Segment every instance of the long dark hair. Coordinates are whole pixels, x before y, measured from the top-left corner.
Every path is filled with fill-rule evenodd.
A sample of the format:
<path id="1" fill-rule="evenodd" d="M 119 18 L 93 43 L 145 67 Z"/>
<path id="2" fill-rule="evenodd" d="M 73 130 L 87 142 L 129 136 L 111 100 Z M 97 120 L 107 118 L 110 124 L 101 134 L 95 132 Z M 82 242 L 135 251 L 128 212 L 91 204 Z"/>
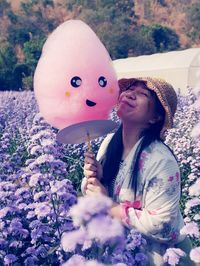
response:
<path id="1" fill-rule="evenodd" d="M 118 129 L 112 138 L 108 145 L 106 153 L 103 162 L 102 160 L 103 168 L 103 177 L 102 181 L 103 185 L 108 188 L 109 196 L 113 197 L 113 183 L 118 173 L 123 152 L 123 146 L 122 135 L 123 125 L 120 125 Z M 133 166 L 133 170 L 130 182 L 131 182 L 131 188 L 133 189 L 135 197 L 137 192 L 137 179 L 139 168 L 139 161 L 142 151 L 150 145 L 153 141 L 157 140 L 163 142 L 160 137 L 160 133 L 163 127 L 165 116 L 165 111 L 158 98 L 155 92 L 151 91 L 152 94 L 155 99 L 155 112 L 160 115 L 163 119 L 152 125 L 147 129 L 143 132 L 141 137 L 143 136 L 142 142 L 137 151 L 136 158 L 135 162 Z"/>

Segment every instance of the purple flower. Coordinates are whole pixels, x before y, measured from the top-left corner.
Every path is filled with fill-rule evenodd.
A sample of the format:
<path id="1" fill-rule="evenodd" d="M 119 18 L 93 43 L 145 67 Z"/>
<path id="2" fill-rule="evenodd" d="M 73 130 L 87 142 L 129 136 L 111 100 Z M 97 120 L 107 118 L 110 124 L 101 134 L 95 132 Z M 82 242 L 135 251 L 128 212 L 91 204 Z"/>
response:
<path id="1" fill-rule="evenodd" d="M 20 196 L 25 199 L 25 198 L 29 198 L 30 194 L 29 188 L 24 187 L 20 187 L 22 188 L 17 189 L 15 193 L 16 196 Z"/>
<path id="2" fill-rule="evenodd" d="M 15 218 L 11 221 L 10 226 L 11 231 L 13 229 L 17 230 L 15 229 L 19 229 L 18 230 L 22 228 L 22 224 L 19 218 Z"/>
<path id="3" fill-rule="evenodd" d="M 73 255 L 69 260 L 62 265 L 63 266 L 85 266 L 85 258 L 83 256 L 77 255 Z"/>
<path id="4" fill-rule="evenodd" d="M 118 252 L 112 253 L 112 255 L 111 259 L 112 265 L 116 265 L 118 263 L 125 263 L 125 265 L 130 266 L 135 265 L 135 261 L 133 253 L 126 250 L 120 249 L 122 250 L 118 250 Z"/>
<path id="5" fill-rule="evenodd" d="M 146 255 L 142 253 L 136 253 L 135 257 L 135 261 L 139 264 L 137 265 L 143 266 L 147 265 L 148 259 Z"/>
<path id="6" fill-rule="evenodd" d="M 177 248 L 168 248 L 165 253 L 163 257 L 164 261 L 165 262 L 166 262 L 170 265 L 174 266 L 178 264 L 181 257 L 182 257 L 186 256 L 185 251 L 184 253 L 181 249 Z"/>
<path id="7" fill-rule="evenodd" d="M 35 213 L 36 214 L 38 218 L 45 217 L 51 213 L 51 208 L 47 202 L 41 202 L 43 203 L 38 203 L 36 204 Z"/>
<path id="8" fill-rule="evenodd" d="M 146 243 L 146 241 L 138 231 L 134 229 L 131 229 L 127 237 L 127 241 L 125 242 L 127 242 L 126 247 L 127 250 L 133 250 L 137 247 L 138 247 L 143 244 L 145 245 Z"/>
<path id="9" fill-rule="evenodd" d="M 85 222 L 88 222 L 91 218 L 93 216 L 100 213 L 104 213 L 107 214 L 109 210 L 109 209 L 112 205 L 112 200 L 105 196 L 101 194 L 98 194 L 94 196 L 87 196 L 79 198 L 78 199 L 78 204 L 72 207 L 70 211 L 70 214 L 72 217 L 74 224 L 78 226 Z"/>
<path id="10" fill-rule="evenodd" d="M 88 260 L 90 261 L 86 261 L 85 266 L 105 266 L 105 264 L 103 264 L 97 261 L 93 260 Z"/>
<path id="11" fill-rule="evenodd" d="M 34 247 L 30 247 L 26 249 L 26 254 L 35 255 L 36 255 L 36 249 Z"/>
<path id="12" fill-rule="evenodd" d="M 29 183 L 30 187 L 34 187 L 38 185 L 38 182 L 42 176 L 41 173 L 35 173 L 37 174 L 33 174 L 30 179 Z"/>
<path id="13" fill-rule="evenodd" d="M 2 238 L 0 238 L 0 248 L 2 248 L 6 246 L 7 242 L 7 241 Z"/>
<path id="14" fill-rule="evenodd" d="M 192 260 L 196 263 L 200 263 L 200 247 L 195 247 L 197 248 L 193 248 L 190 253 L 190 256 L 191 260 Z"/>
<path id="15" fill-rule="evenodd" d="M 5 207 L 5 208 L 0 209 L 0 218 L 4 218 L 6 216 L 10 209 L 9 207 Z"/>
<path id="16" fill-rule="evenodd" d="M 5 265 L 9 265 L 17 261 L 17 257 L 13 254 L 8 254 L 4 257 L 4 261 Z"/>
<path id="17" fill-rule="evenodd" d="M 32 229 L 31 234 L 32 239 L 31 243 L 32 243 L 36 244 L 35 243 L 38 239 L 42 239 L 45 240 L 45 236 L 49 234 L 50 234 L 51 230 L 50 223 L 49 225 L 47 224 L 41 224 L 41 225 Z"/>
<path id="18" fill-rule="evenodd" d="M 68 192 L 68 188 L 70 184 L 71 186 L 71 182 L 69 180 L 65 179 L 60 181 L 59 180 L 53 181 L 50 182 L 51 192 L 53 193 L 57 193 L 57 195 L 62 195 L 67 193 Z"/>
<path id="19" fill-rule="evenodd" d="M 89 222 L 87 226 L 87 231 L 90 238 L 100 242 L 101 244 L 105 244 L 107 242 L 115 244 L 118 242 L 120 244 L 122 244 L 124 242 L 123 233 L 124 235 L 123 228 L 123 227 L 119 221 L 108 216 L 98 215 Z M 98 229 L 101 228 L 101 230 Z"/>
<path id="20" fill-rule="evenodd" d="M 64 233 L 62 237 L 61 242 L 62 247 L 65 252 L 70 252 L 75 251 L 77 245 L 83 245 L 86 240 L 87 242 L 87 234 L 84 228 L 79 228 L 81 229 L 75 230 L 71 232 Z"/>
<path id="21" fill-rule="evenodd" d="M 48 250 L 47 249 L 44 245 L 40 245 L 36 250 L 37 257 L 40 256 L 43 258 L 45 258 L 48 254 L 47 255 Z"/>
<path id="22" fill-rule="evenodd" d="M 9 247 L 17 248 L 21 248 L 23 246 L 23 242 L 21 241 L 14 241 L 10 243 Z"/>
<path id="23" fill-rule="evenodd" d="M 24 262 L 24 265 L 27 266 L 33 266 L 37 265 L 38 261 L 39 261 L 37 257 L 35 256 L 29 256 L 31 257 L 27 257 Z"/>
<path id="24" fill-rule="evenodd" d="M 38 192 L 35 193 L 33 198 L 34 198 L 35 201 L 43 201 L 45 199 L 47 195 L 44 191 L 39 191 L 41 192 L 36 193 Z"/>

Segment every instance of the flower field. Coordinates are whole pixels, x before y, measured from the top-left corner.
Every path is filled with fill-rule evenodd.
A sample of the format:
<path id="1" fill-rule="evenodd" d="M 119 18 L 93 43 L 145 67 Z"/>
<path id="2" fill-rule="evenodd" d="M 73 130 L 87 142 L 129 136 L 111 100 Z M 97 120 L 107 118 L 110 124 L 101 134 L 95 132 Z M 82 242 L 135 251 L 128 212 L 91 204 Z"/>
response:
<path id="1" fill-rule="evenodd" d="M 56 136 L 57 130 L 49 126 L 39 114 L 33 92 L 0 92 L 0 265 L 10 265 L 15 266 L 28 265 L 63 265 L 67 266 L 84 265 L 89 266 L 116 265 L 121 266 L 146 265 L 147 259 L 143 252 L 147 244 L 145 239 L 134 229 L 129 232 L 117 221 L 109 216 L 109 209 L 112 203 L 110 199 L 100 195 L 91 201 L 89 197 L 80 198 L 80 182 L 82 177 L 83 155 L 87 148 L 86 144 L 76 145 L 62 145 L 56 142 Z M 185 219 L 185 225 L 181 233 L 189 236 L 194 246 L 189 256 L 195 263 L 200 263 L 200 159 L 199 108 L 199 104 L 192 89 L 188 89 L 188 96 L 179 96 L 179 102 L 175 120 L 175 127 L 167 133 L 166 142 L 172 149 L 179 163 L 182 176 L 182 186 L 181 209 Z M 185 255 L 180 249 L 168 249 L 164 257 L 165 261 L 172 265 L 178 265 Z M 93 150 L 96 154 L 103 137 L 92 143 Z M 116 120 L 114 112 L 111 117 Z"/>

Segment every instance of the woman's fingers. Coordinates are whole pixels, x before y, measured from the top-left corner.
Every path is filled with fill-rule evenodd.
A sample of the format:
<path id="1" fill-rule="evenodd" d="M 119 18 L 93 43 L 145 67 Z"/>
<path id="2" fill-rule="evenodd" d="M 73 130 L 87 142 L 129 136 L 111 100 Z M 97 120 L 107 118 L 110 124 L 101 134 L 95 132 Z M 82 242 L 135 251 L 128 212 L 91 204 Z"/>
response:
<path id="1" fill-rule="evenodd" d="M 89 195 L 91 193 L 89 192 L 96 193 L 100 193 L 105 195 L 108 196 L 108 193 L 105 187 L 101 184 L 97 178 L 96 178 L 90 177 L 92 178 L 88 178 L 87 181 L 86 187 L 86 191 L 88 191 L 88 193 L 85 193 Z"/>
<path id="2" fill-rule="evenodd" d="M 100 192 L 100 187 L 97 186 L 92 184 L 87 184 L 86 190 L 90 191 L 91 192 L 97 192 L 95 193 Z"/>
<path id="3" fill-rule="evenodd" d="M 97 175 L 97 162 L 95 158 L 95 156 L 91 151 L 90 153 L 89 151 L 85 153 L 84 168 L 84 174 L 87 178 L 96 177 Z"/>
<path id="4" fill-rule="evenodd" d="M 91 184 L 87 184 L 87 189 L 91 191 L 94 191 L 95 190 L 95 186 Z"/>
<path id="5" fill-rule="evenodd" d="M 86 195 L 94 195 L 94 192 L 90 191 L 91 190 L 86 189 L 86 193 L 85 191 Z"/>
<path id="6" fill-rule="evenodd" d="M 85 163 L 95 164 L 96 162 L 95 158 L 87 157 L 85 157 L 84 162 Z"/>
<path id="7" fill-rule="evenodd" d="M 95 156 L 91 151 L 90 153 L 89 151 L 85 153 L 84 168 L 84 173 L 86 177 L 96 177 L 100 179 L 101 178 L 103 174 L 103 170 L 101 164 L 96 160 Z"/>
<path id="8" fill-rule="evenodd" d="M 97 181 L 99 183 L 97 178 L 92 178 L 92 177 L 88 179 L 87 180 L 87 184 L 92 184 L 93 185 L 97 184 Z"/>
<path id="9" fill-rule="evenodd" d="M 85 170 L 96 171 L 97 171 L 97 166 L 92 164 L 85 164 L 84 167 Z"/>
<path id="10" fill-rule="evenodd" d="M 88 170 L 87 171 L 84 167 L 84 176 L 88 178 L 88 179 L 94 177 L 96 177 L 97 176 L 97 172 L 96 171 Z"/>
<path id="11" fill-rule="evenodd" d="M 95 159 L 95 157 L 94 153 L 88 151 L 84 153 L 84 157 L 91 158 L 91 159 Z"/>

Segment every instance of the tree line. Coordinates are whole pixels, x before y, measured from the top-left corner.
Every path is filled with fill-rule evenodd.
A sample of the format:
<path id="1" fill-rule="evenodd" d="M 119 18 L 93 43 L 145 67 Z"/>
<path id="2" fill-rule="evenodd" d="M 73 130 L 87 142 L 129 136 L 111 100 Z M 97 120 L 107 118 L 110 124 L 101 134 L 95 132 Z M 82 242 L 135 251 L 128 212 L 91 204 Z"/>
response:
<path id="1" fill-rule="evenodd" d="M 80 19 L 86 22 L 96 33 L 104 44 L 113 59 L 124 58 L 130 56 L 146 55 L 155 53 L 180 49 L 180 43 L 178 34 L 173 29 L 159 24 L 145 25 L 138 24 L 138 18 L 135 12 L 134 0 L 123 0 L 119 1 L 111 0 L 69 0 L 60 4 L 56 4 L 51 0 L 33 0 L 21 2 L 19 11 L 15 13 L 12 9 L 9 2 L 5 0 L 1 0 L 0 5 L 0 17 L 3 18 L 0 27 L 1 38 L 0 41 L 0 90 L 24 90 L 33 88 L 33 77 L 36 65 L 41 54 L 42 47 L 48 35 L 62 22 L 67 19 Z M 190 37 L 200 39 L 199 31 L 200 27 L 199 17 L 200 15 L 200 4 L 193 4 L 188 12 L 193 27 L 193 31 Z M 164 1 L 157 1 L 164 5 Z"/>

